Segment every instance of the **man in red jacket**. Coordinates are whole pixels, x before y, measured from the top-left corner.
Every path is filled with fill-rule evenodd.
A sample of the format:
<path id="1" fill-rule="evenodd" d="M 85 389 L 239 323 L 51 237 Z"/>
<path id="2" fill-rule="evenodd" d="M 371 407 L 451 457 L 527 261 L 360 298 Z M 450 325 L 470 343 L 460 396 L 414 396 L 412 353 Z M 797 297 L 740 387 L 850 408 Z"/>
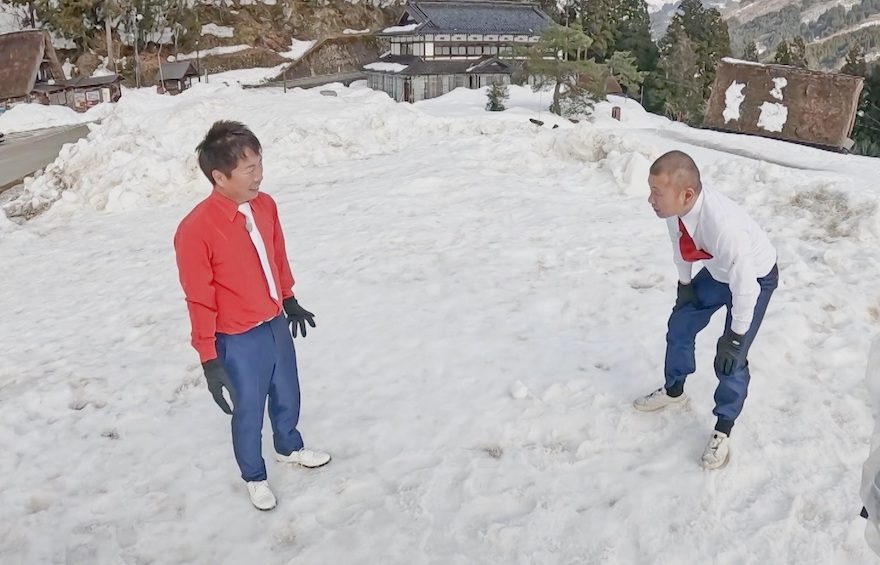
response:
<path id="1" fill-rule="evenodd" d="M 174 242 L 180 281 L 185 295 L 192 326 L 192 344 L 200 356 L 209 391 L 220 408 L 232 417 L 232 437 L 235 456 L 254 506 L 264 511 L 274 508 L 277 502 L 268 484 L 261 446 L 263 419 L 267 398 L 277 460 L 310 468 L 322 466 L 331 461 L 328 453 L 304 448 L 297 426 L 300 408 L 300 394 L 293 337 L 297 337 L 297 327 L 305 338 L 306 323 L 315 328 L 314 315 L 299 305 L 292 291 L 294 282 L 286 254 L 284 239 L 274 199 L 258 191 L 262 180 L 261 143 L 247 127 L 237 122 L 217 121 L 197 148 L 200 168 L 213 185 L 212 193 L 182 220 L 175 235 Z M 222 393 L 225 387 L 234 405 L 231 410 Z"/>

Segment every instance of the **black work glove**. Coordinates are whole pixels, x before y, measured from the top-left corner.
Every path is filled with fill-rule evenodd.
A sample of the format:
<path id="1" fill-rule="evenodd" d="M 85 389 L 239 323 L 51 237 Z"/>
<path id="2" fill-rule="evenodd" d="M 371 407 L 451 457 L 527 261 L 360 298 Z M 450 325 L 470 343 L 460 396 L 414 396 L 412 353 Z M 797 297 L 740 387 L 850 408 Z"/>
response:
<path id="1" fill-rule="evenodd" d="M 675 305 L 675 310 L 690 304 L 697 306 L 698 301 L 694 290 L 692 284 L 686 284 L 679 282 L 678 284 L 677 295 Z"/>
<path id="2" fill-rule="evenodd" d="M 715 362 L 715 368 L 723 375 L 729 375 L 737 365 L 744 361 L 743 356 L 743 352 L 744 336 L 728 330 L 718 341 Z"/>
<path id="3" fill-rule="evenodd" d="M 283 307 L 289 324 L 290 324 L 292 335 L 295 339 L 297 336 L 297 325 L 302 336 L 306 338 L 306 321 L 312 328 L 316 327 L 314 320 L 314 314 L 306 310 L 299 305 L 295 297 L 289 297 L 283 301 Z"/>
<path id="4" fill-rule="evenodd" d="M 217 358 L 202 363 L 203 369 L 207 383 L 208 388 L 216 404 L 227 414 L 231 415 L 232 411 L 223 395 L 222 391 L 224 387 L 229 391 L 230 397 L 232 397 L 232 391 L 229 378 L 223 366 Z"/>

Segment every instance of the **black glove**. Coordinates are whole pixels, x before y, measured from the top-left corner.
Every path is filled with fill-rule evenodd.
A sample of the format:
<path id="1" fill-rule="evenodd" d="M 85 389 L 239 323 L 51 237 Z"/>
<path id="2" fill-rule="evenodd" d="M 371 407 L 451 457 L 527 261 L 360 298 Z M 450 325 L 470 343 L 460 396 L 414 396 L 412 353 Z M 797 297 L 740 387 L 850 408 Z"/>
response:
<path id="1" fill-rule="evenodd" d="M 736 366 L 744 361 L 743 345 L 744 341 L 744 336 L 728 330 L 718 341 L 715 362 L 715 369 L 725 376 L 730 374 Z"/>
<path id="2" fill-rule="evenodd" d="M 283 301 L 283 307 L 289 323 L 291 327 L 292 337 L 297 338 L 297 325 L 303 337 L 306 337 L 306 321 L 312 328 L 316 327 L 314 320 L 314 314 L 306 310 L 299 305 L 295 297 L 289 297 Z"/>
<path id="3" fill-rule="evenodd" d="M 681 308 L 689 304 L 696 306 L 699 304 L 695 293 L 692 284 L 686 284 L 679 282 L 678 284 L 677 295 L 674 309 Z"/>
<path id="4" fill-rule="evenodd" d="M 219 360 L 215 358 L 202 364 L 208 388 L 216 404 L 227 414 L 231 415 L 232 411 L 223 395 L 222 390 L 225 386 L 229 393 L 232 398 L 232 390 L 229 378 L 223 366 Z"/>

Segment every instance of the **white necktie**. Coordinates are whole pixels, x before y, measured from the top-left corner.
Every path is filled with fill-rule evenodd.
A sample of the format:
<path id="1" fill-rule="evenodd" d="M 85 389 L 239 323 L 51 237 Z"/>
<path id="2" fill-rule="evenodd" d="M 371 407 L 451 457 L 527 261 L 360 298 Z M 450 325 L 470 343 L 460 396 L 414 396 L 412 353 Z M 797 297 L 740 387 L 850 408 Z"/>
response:
<path id="1" fill-rule="evenodd" d="M 258 254 L 265 278 L 267 283 L 270 296 L 277 301 L 278 295 L 273 275 L 269 263 L 266 248 L 253 216 L 252 209 L 248 203 L 244 203 L 239 206 L 239 211 L 245 216 L 245 226 L 249 234 L 253 244 Z"/>

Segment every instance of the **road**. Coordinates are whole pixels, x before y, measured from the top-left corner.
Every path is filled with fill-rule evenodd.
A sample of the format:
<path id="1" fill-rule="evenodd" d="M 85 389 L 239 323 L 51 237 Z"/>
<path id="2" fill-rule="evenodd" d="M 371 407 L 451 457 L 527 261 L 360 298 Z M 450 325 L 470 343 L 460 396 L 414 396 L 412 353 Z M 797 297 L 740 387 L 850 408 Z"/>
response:
<path id="1" fill-rule="evenodd" d="M 23 179 L 53 162 L 60 152 L 63 145 L 67 143 L 73 143 L 88 134 L 89 130 L 87 125 L 82 124 L 71 126 L 64 126 L 33 131 L 7 134 L 4 142 L 0 143 L 0 192 L 18 183 Z"/>

